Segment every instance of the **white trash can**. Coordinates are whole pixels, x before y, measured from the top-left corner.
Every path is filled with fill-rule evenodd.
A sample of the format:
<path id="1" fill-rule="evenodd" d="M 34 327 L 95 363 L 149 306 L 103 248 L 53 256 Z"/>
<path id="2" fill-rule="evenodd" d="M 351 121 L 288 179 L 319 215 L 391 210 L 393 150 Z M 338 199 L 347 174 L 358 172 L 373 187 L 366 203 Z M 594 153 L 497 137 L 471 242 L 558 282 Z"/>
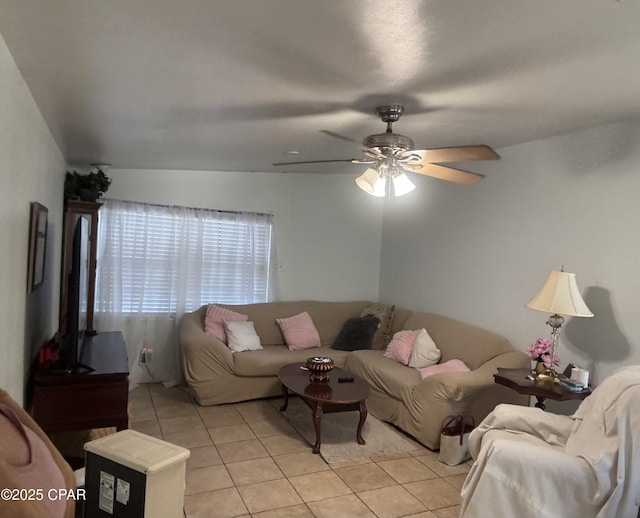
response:
<path id="1" fill-rule="evenodd" d="M 85 484 L 86 496 L 84 518 L 183 518 L 186 462 L 190 455 L 189 450 L 133 430 L 125 430 L 87 443 L 84 447 L 86 451 L 86 465 Z"/>

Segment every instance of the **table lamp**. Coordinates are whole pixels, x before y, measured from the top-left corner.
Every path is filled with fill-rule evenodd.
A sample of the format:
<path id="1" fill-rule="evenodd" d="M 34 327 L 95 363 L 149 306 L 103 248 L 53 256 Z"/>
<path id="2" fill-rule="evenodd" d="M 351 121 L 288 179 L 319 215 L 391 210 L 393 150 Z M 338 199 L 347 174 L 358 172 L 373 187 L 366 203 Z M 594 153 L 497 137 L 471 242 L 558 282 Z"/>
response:
<path id="1" fill-rule="evenodd" d="M 582 298 L 578 289 L 574 273 L 564 272 L 564 267 L 559 271 L 551 271 L 540 290 L 526 306 L 532 309 L 552 313 L 546 324 L 552 328 L 552 343 L 551 352 L 552 364 L 541 375 L 558 381 L 558 374 L 554 371 L 553 362 L 561 327 L 564 322 L 563 316 L 592 317 L 594 316 Z"/>

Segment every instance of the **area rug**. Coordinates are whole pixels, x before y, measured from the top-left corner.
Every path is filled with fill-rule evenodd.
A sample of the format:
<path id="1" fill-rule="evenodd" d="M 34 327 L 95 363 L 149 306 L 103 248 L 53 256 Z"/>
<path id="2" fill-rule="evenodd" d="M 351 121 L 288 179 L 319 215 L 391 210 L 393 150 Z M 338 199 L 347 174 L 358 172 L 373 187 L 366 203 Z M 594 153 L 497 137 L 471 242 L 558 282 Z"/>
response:
<path id="1" fill-rule="evenodd" d="M 323 414 L 321 426 L 321 443 L 320 454 L 327 463 L 336 463 L 359 460 L 365 458 L 411 451 L 415 450 L 417 446 L 392 427 L 369 414 L 363 427 L 362 435 L 367 444 L 363 445 L 358 444 L 356 438 L 356 432 L 359 419 L 359 411 Z M 297 398 L 291 398 L 287 410 L 282 414 L 299 434 L 312 445 L 315 443 L 315 430 L 313 424 L 312 411 L 304 402 Z"/>

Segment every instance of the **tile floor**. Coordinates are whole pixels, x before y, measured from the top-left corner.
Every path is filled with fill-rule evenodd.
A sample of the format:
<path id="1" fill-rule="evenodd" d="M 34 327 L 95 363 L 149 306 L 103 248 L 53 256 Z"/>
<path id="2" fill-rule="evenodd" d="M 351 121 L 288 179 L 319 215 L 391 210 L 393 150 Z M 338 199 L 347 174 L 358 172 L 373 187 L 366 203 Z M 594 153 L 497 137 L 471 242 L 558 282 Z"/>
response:
<path id="1" fill-rule="evenodd" d="M 368 459 L 360 463 L 326 464 L 321 456 L 312 454 L 309 446 L 278 412 L 279 398 L 208 407 L 201 407 L 192 403 L 183 387 L 165 388 L 161 385 L 142 385 L 131 391 L 132 428 L 190 449 L 191 456 L 187 464 L 185 502 L 186 518 L 216 518 L 239 517 L 274 518 L 337 518 L 374 517 L 453 518 L 459 515 L 459 491 L 469 469 L 469 464 L 451 467 L 439 462 L 436 454 L 416 443 L 416 450 L 409 453 Z"/>

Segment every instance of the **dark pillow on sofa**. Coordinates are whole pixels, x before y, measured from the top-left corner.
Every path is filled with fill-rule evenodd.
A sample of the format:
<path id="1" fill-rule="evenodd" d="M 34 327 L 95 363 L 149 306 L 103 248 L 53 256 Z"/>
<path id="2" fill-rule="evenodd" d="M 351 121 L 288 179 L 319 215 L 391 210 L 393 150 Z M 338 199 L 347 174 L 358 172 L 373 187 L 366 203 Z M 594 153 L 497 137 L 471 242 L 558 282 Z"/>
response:
<path id="1" fill-rule="evenodd" d="M 351 351 L 361 349 L 370 349 L 373 338 L 380 324 L 380 320 L 374 316 L 368 316 L 366 317 L 359 317 L 348 319 L 343 326 L 340 332 L 336 338 L 332 346 L 333 349 Z"/>

